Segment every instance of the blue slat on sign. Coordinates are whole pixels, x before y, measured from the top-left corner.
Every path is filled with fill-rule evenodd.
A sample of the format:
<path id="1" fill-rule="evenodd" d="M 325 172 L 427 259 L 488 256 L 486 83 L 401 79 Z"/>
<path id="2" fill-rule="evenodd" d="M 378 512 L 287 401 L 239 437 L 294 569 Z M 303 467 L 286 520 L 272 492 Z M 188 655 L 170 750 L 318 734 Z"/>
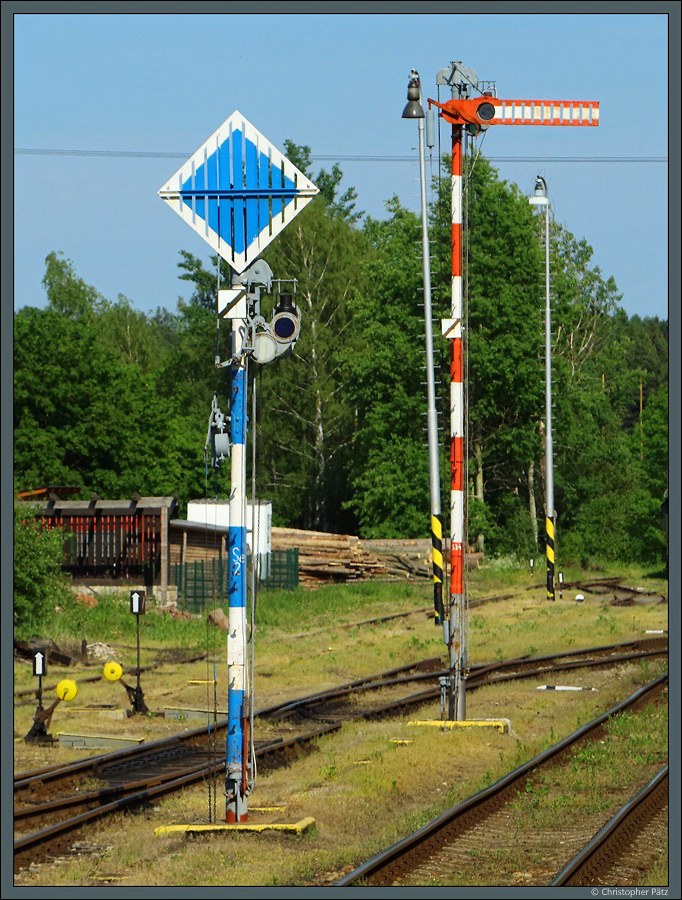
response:
<path id="1" fill-rule="evenodd" d="M 238 272 L 242 272 L 310 200 L 318 191 L 314 184 L 269 142 L 236 110 L 226 121 L 159 191 L 159 195 Z"/>
<path id="2" fill-rule="evenodd" d="M 233 249 L 238 253 L 242 253 L 244 249 L 243 220 L 243 201 L 239 196 L 235 196 L 232 208 L 232 214 L 233 220 L 232 227 L 233 231 L 232 242 Z M 231 187 L 243 187 L 241 180 L 241 168 L 243 156 L 243 149 L 241 145 L 241 141 L 242 135 L 241 131 L 237 130 L 232 134 L 232 168 Z"/>
<path id="3" fill-rule="evenodd" d="M 282 183 L 281 172 L 278 168 L 273 167 L 272 176 L 272 186 L 276 193 L 273 194 L 272 209 L 272 217 L 281 215 L 282 209 L 282 203 L 278 191 L 283 187 Z"/>
<path id="4" fill-rule="evenodd" d="M 263 190 L 268 188 L 268 180 L 269 170 L 268 165 L 262 162 L 258 169 L 258 188 L 260 192 L 260 198 L 258 202 L 259 220 L 260 230 L 270 226 L 269 215 L 269 199 Z M 265 157 L 265 153 L 260 155 Z M 265 159 L 267 164 L 267 156 Z"/>
<path id="5" fill-rule="evenodd" d="M 248 190 L 256 189 L 258 185 L 258 179 L 257 174 L 259 161 L 256 147 L 251 141 L 245 141 L 245 163 L 244 178 L 245 182 L 244 186 Z M 245 207 L 245 246 L 249 245 L 256 239 L 260 229 L 258 226 L 258 200 L 254 202 L 246 202 Z"/>

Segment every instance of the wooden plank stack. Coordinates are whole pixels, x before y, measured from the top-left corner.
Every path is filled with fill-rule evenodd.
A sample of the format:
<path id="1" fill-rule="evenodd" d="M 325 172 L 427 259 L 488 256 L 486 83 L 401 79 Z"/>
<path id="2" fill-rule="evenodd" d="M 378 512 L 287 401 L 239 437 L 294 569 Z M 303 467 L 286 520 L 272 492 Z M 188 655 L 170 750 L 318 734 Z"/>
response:
<path id="1" fill-rule="evenodd" d="M 303 587 L 313 588 L 325 583 L 346 583 L 350 581 L 377 578 L 384 580 L 405 580 L 416 578 L 430 577 L 430 558 L 428 552 L 429 541 L 363 542 L 357 536 L 273 527 L 271 537 L 272 549 L 276 551 L 294 547 L 298 548 L 299 570 L 299 584 Z"/>

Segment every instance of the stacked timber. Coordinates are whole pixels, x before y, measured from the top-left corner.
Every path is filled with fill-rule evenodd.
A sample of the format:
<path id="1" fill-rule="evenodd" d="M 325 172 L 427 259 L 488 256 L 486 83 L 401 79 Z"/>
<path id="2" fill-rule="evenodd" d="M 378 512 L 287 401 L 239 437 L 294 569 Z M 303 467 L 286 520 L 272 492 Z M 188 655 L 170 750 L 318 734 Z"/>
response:
<path id="1" fill-rule="evenodd" d="M 379 539 L 362 541 L 363 545 L 366 550 L 375 554 L 385 565 L 385 576 L 399 579 L 420 578 L 430 578 L 432 574 L 431 539 Z"/>
<path id="2" fill-rule="evenodd" d="M 272 549 L 276 551 L 292 548 L 298 548 L 299 582 L 303 587 L 315 587 L 322 584 L 375 578 L 404 580 L 416 577 L 429 577 L 428 541 L 423 549 L 420 541 L 406 541 L 386 542 L 389 546 L 383 546 L 381 542 L 373 543 L 361 541 L 357 536 L 284 528 L 273 527 L 271 537 Z"/>

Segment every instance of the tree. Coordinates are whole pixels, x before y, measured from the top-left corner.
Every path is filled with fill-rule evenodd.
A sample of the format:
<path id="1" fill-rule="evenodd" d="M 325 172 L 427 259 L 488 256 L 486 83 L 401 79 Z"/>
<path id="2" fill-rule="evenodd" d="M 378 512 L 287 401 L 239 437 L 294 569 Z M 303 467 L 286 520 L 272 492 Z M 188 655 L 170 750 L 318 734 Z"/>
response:
<path id="1" fill-rule="evenodd" d="M 486 543 L 488 551 L 527 553 L 537 532 L 534 475 L 541 449 L 539 425 L 543 408 L 541 255 L 530 205 L 516 187 L 499 180 L 496 172 L 484 158 L 478 156 L 468 169 L 466 241 L 464 276 L 469 289 L 466 299 L 468 369 L 467 388 L 469 443 L 468 451 L 473 473 L 472 493 L 478 503 L 489 506 L 497 529 Z"/>
<path id="2" fill-rule="evenodd" d="M 664 383 L 651 393 L 643 410 L 641 428 L 641 434 L 633 433 L 633 442 L 635 446 L 635 453 L 639 455 L 642 462 L 643 478 L 645 486 L 653 497 L 662 502 L 663 496 L 668 487 L 668 419 L 669 415 L 668 398 L 668 385 Z"/>
<path id="3" fill-rule="evenodd" d="M 186 271 L 178 277 L 182 280 L 191 281 L 194 285 L 194 293 L 190 299 L 190 303 L 212 312 L 216 311 L 218 285 L 218 271 L 220 274 L 221 282 L 225 287 L 231 284 L 230 268 L 226 261 L 214 254 L 210 258 L 215 271 L 210 272 L 204 268 L 202 262 L 196 257 L 186 251 L 179 251 L 182 258 L 177 267 Z"/>
<path id="4" fill-rule="evenodd" d="M 42 635 L 45 621 L 54 606 L 70 602 L 73 598 L 60 571 L 63 538 L 60 530 L 41 530 L 33 517 L 34 505 L 14 502 L 13 576 L 13 621 L 15 638 L 22 639 Z"/>
<path id="5" fill-rule="evenodd" d="M 387 203 L 390 219 L 382 221 L 367 218 L 363 232 L 370 249 L 364 261 L 364 288 L 355 295 L 351 307 L 357 335 L 344 351 L 344 391 L 353 408 L 355 427 L 351 473 L 353 492 L 348 506 L 358 515 L 361 535 L 368 537 L 414 537 L 428 532 L 429 471 L 424 429 L 426 404 L 423 386 L 423 350 L 424 342 L 422 269 L 420 255 L 421 226 L 418 217 L 401 206 L 396 196 Z"/>
<path id="6" fill-rule="evenodd" d="M 361 259 L 364 252 L 363 234 L 352 228 L 344 218 L 330 213 L 326 203 L 315 199 L 288 226 L 265 252 L 264 257 L 278 279 L 295 279 L 294 301 L 302 312 L 301 335 L 294 349 L 292 359 L 284 358 L 263 368 L 260 378 L 262 400 L 272 412 L 261 420 L 261 451 L 267 474 L 264 489 L 273 496 L 273 510 L 285 511 L 289 520 L 308 528 L 342 530 L 345 517 L 342 510 L 348 495 L 346 462 L 350 454 L 353 426 L 351 413 L 343 388 L 341 350 L 353 330 L 351 303 L 362 281 Z"/>
<path id="7" fill-rule="evenodd" d="M 322 168 L 315 178 L 310 171 L 312 163 L 310 146 L 304 145 L 298 145 L 288 139 L 284 143 L 286 157 L 303 173 L 313 180 L 332 217 L 338 218 L 353 226 L 362 218 L 364 212 L 355 212 L 355 205 L 357 198 L 357 193 L 354 187 L 347 188 L 341 196 L 337 197 L 338 190 L 343 177 L 343 173 L 338 163 L 334 163 L 329 174 Z"/>
<path id="8" fill-rule="evenodd" d="M 52 254 L 48 257 L 45 283 L 49 305 L 43 310 L 25 307 L 14 316 L 14 424 L 16 477 L 27 487 L 49 484 L 79 485 L 87 498 L 92 490 L 108 498 L 129 497 L 134 490 L 144 494 L 172 494 L 182 471 L 181 442 L 175 423 L 158 391 L 155 334 L 142 314 L 135 314 L 123 299 L 112 306 L 82 282 L 71 265 Z"/>
<path id="9" fill-rule="evenodd" d="M 554 223 L 550 233 L 552 308 L 554 343 L 553 352 L 562 356 L 567 362 L 571 377 L 579 375 L 586 363 L 598 354 L 613 337 L 617 321 L 616 317 L 617 305 L 622 298 L 612 277 L 604 280 L 599 267 L 590 265 L 593 251 L 584 239 L 578 240 L 564 227 Z"/>

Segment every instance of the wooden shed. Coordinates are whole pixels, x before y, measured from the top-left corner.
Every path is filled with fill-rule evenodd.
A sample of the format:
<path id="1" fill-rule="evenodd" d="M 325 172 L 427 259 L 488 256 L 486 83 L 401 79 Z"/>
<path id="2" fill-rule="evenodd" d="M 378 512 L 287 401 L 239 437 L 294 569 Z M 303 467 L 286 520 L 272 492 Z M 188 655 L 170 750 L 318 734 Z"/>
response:
<path id="1" fill-rule="evenodd" d="M 62 568 L 77 580 L 86 580 L 90 584 L 125 583 L 157 588 L 165 600 L 169 579 L 169 522 L 177 510 L 177 497 L 141 497 L 135 494 L 131 500 L 102 500 L 94 496 L 90 501 L 63 500 L 53 493 L 46 502 L 34 504 L 34 518 L 45 528 L 61 528 L 64 534 L 63 557 Z"/>
<path id="2" fill-rule="evenodd" d="M 176 519 L 172 519 L 169 524 L 169 557 L 171 565 L 183 564 L 216 559 L 225 560 L 227 553 L 228 527 Z"/>

